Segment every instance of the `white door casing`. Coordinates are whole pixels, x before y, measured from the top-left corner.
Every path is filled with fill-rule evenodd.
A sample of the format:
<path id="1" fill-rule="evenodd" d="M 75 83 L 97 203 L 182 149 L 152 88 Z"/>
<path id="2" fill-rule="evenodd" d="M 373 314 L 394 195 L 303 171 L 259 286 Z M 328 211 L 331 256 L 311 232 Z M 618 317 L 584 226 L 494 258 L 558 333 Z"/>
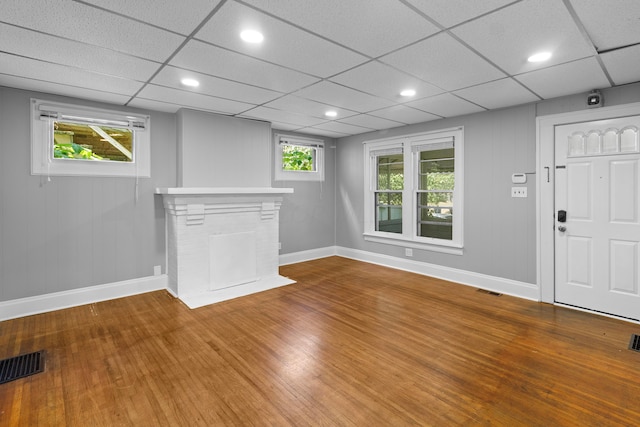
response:
<path id="1" fill-rule="evenodd" d="M 536 218 L 537 242 L 537 283 L 540 292 L 538 300 L 548 303 L 555 303 L 555 212 L 555 127 L 563 125 L 582 122 L 640 115 L 640 103 L 632 103 L 599 108 L 536 117 L 536 202 L 537 213 Z"/>
<path id="2" fill-rule="evenodd" d="M 556 219 L 555 242 L 555 301 L 560 303 L 637 320 L 640 319 L 640 303 L 638 266 L 640 259 L 640 201 L 639 148 L 640 116 L 555 126 L 555 199 Z M 566 212 L 566 223 L 560 217 L 560 211 Z"/>

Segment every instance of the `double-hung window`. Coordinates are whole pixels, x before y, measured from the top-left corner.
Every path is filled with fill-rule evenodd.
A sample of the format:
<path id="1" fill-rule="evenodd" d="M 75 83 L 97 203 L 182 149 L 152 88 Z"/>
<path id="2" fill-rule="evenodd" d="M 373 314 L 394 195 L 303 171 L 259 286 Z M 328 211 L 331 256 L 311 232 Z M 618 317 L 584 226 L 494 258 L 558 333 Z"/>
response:
<path id="1" fill-rule="evenodd" d="M 365 142 L 365 240 L 416 248 L 461 254 L 463 245 L 463 128 L 456 128 L 442 131 L 410 135 L 403 137 Z"/>
<path id="2" fill-rule="evenodd" d="M 324 141 L 281 134 L 275 134 L 275 161 L 274 170 L 275 180 L 323 181 L 324 181 Z"/>
<path id="3" fill-rule="evenodd" d="M 31 110 L 32 174 L 57 175 L 112 176 L 150 177 L 150 140 L 149 117 L 145 115 L 32 99 Z"/>

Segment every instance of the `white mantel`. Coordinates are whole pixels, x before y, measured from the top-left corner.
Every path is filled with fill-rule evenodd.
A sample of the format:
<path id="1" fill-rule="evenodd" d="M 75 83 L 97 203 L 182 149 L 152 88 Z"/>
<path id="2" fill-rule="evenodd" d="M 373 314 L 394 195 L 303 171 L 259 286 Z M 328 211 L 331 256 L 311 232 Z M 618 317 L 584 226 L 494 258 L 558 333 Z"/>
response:
<path id="1" fill-rule="evenodd" d="M 156 188 L 156 194 L 162 195 L 166 218 L 167 248 L 167 271 L 169 279 L 169 290 L 191 308 L 197 307 L 293 283 L 295 282 L 278 274 L 279 210 L 284 194 L 293 193 L 293 188 L 249 187 L 230 188 L 178 187 L 174 188 Z"/>

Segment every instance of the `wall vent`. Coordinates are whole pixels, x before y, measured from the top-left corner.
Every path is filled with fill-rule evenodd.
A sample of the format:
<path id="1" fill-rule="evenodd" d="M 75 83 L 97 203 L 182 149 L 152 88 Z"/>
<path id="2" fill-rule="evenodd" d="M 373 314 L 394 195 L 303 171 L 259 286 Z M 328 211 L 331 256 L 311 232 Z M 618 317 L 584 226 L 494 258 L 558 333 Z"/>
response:
<path id="1" fill-rule="evenodd" d="M 632 334 L 631 337 L 628 348 L 631 350 L 640 352 L 640 335 L 634 334 Z"/>

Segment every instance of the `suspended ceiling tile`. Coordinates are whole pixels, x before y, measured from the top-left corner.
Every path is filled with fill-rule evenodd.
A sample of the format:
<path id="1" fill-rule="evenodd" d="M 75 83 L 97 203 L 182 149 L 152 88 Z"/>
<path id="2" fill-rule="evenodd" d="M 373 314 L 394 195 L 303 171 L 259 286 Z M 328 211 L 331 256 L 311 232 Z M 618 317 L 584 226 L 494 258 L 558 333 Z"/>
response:
<path id="1" fill-rule="evenodd" d="M 585 59 L 540 70 L 516 76 L 519 81 L 539 95 L 546 99 L 584 92 L 587 92 L 593 89 L 602 89 L 610 86 L 604 73 L 595 58 L 587 58 Z"/>
<path id="2" fill-rule="evenodd" d="M 0 23 L 0 51 L 69 66 L 94 72 L 103 73 L 108 75 L 143 81 L 148 80 L 158 68 L 160 64 L 121 53 L 115 51 L 40 33 L 13 26 Z"/>
<path id="3" fill-rule="evenodd" d="M 218 112 L 224 114 L 237 114 L 253 107 L 255 105 L 227 99 L 165 87 L 149 84 L 142 89 L 137 97 L 151 100 L 162 101 L 168 101 L 185 107 Z"/>
<path id="4" fill-rule="evenodd" d="M 640 44 L 634 46 L 609 52 L 601 55 L 600 56 L 609 74 L 616 85 L 631 83 L 640 81 L 640 68 L 638 64 L 640 64 Z"/>
<path id="5" fill-rule="evenodd" d="M 442 33 L 381 58 L 380 60 L 385 63 L 414 75 L 434 85 L 447 90 L 454 90 L 506 77 L 504 73 L 447 34 Z"/>
<path id="6" fill-rule="evenodd" d="M 292 125 L 297 125 L 301 127 L 317 125 L 326 121 L 326 120 L 286 111 L 279 110 L 266 107 L 260 106 L 247 111 L 246 111 L 240 115 L 242 117 L 255 118 L 271 122 L 277 122 L 286 123 Z"/>
<path id="7" fill-rule="evenodd" d="M 613 1 L 591 0 L 571 0 L 574 9 L 596 47 L 599 51 L 640 43 L 640 2 L 636 0 L 617 0 Z"/>
<path id="8" fill-rule="evenodd" d="M 408 2 L 446 28 L 472 19 L 513 2 L 513 0 L 485 0 L 479 1 L 457 0 L 408 0 Z"/>
<path id="9" fill-rule="evenodd" d="M 0 4 L 0 16 L 3 22 L 22 26 L 46 33 L 134 55 L 139 57 L 163 62 L 176 50 L 185 39 L 185 37 L 80 3 L 69 1 L 61 1 L 51 2 L 45 6 L 41 1 L 3 0 Z M 65 54 L 74 55 L 72 51 Z"/>
<path id="10" fill-rule="evenodd" d="M 250 57 L 191 39 L 185 46 L 172 60 L 170 64 L 177 67 L 195 71 L 276 91 L 285 92 L 290 92 L 318 81 L 320 79 L 295 71 L 291 70 Z"/>
<path id="11" fill-rule="evenodd" d="M 406 124 L 366 114 L 358 115 L 340 119 L 336 122 L 343 123 L 378 130 L 403 126 Z"/>
<path id="12" fill-rule="evenodd" d="M 284 131 L 296 131 L 302 127 L 299 126 L 286 123 L 276 122 L 271 122 L 271 126 L 272 130 L 279 131 L 277 130 Z"/>
<path id="13" fill-rule="evenodd" d="M 166 66 L 153 79 L 151 83 L 155 84 L 193 92 L 255 104 L 261 104 L 282 96 L 282 93 L 244 84 L 191 71 L 185 70 L 170 66 Z M 198 87 L 193 88 L 185 86 L 180 82 L 184 78 L 190 78 L 195 79 L 200 83 Z"/>
<path id="14" fill-rule="evenodd" d="M 352 125 L 335 121 L 330 121 L 332 122 L 328 122 L 313 126 L 313 128 L 352 135 L 369 132 L 376 129 Z"/>
<path id="15" fill-rule="evenodd" d="M 376 61 L 372 61 L 333 77 L 330 80 L 340 84 L 360 90 L 381 97 L 398 102 L 404 102 L 409 100 L 400 96 L 400 92 L 405 89 L 415 89 L 417 97 L 423 97 L 432 96 L 443 92 L 443 90 L 405 73 L 399 71 L 385 64 Z"/>
<path id="16" fill-rule="evenodd" d="M 379 1 L 372 4 L 370 0 L 285 1 L 277 0 L 246 0 L 245 2 L 312 32 L 369 56 L 376 57 L 433 34 L 440 30 L 400 1 Z"/>
<path id="17" fill-rule="evenodd" d="M 456 91 L 454 94 L 489 109 L 495 109 L 538 101 L 540 98 L 511 78 L 508 78 Z"/>
<path id="18" fill-rule="evenodd" d="M 348 133 L 334 132 L 329 130 L 323 129 L 317 129 L 313 127 L 302 128 L 297 130 L 296 132 L 304 133 L 310 135 L 323 136 L 329 138 L 342 138 L 349 135 Z M 334 148 L 333 146 L 328 148 Z"/>
<path id="19" fill-rule="evenodd" d="M 340 108 L 322 103 L 290 95 L 285 96 L 265 104 L 264 106 L 286 111 L 292 111 L 300 114 L 304 114 L 327 120 L 325 113 L 329 110 L 335 111 L 337 113 L 337 117 L 340 118 L 351 116 L 358 114 L 357 112 L 342 108 Z"/>
<path id="20" fill-rule="evenodd" d="M 225 48 L 316 76 L 327 77 L 343 70 L 365 62 L 367 58 L 352 51 L 257 11 L 249 7 L 233 2 L 227 2 L 194 37 Z M 246 29 L 259 30 L 266 39 L 260 44 L 245 43 L 240 37 L 240 32 Z"/>
<path id="21" fill-rule="evenodd" d="M 121 14 L 185 35 L 189 35 L 201 22 L 220 2 L 220 0 L 183 0 L 179 1 L 171 0 L 83 0 L 87 3 L 90 3 L 108 10 Z"/>
<path id="22" fill-rule="evenodd" d="M 485 109 L 448 93 L 407 103 L 406 105 L 443 117 L 450 117 L 484 111 Z"/>
<path id="23" fill-rule="evenodd" d="M 167 102 L 145 99 L 139 98 L 136 98 L 127 104 L 127 106 L 149 110 L 171 113 L 177 112 L 183 106 Z"/>
<path id="24" fill-rule="evenodd" d="M 350 134 L 343 133 L 339 132 L 336 132 L 324 129 L 319 129 L 312 127 L 307 127 L 296 130 L 298 132 L 313 135 L 326 137 L 333 138 L 339 138 L 349 136 Z M 333 146 L 329 148 L 334 148 Z"/>
<path id="25" fill-rule="evenodd" d="M 495 64 L 510 74 L 517 74 L 594 55 L 595 51 L 585 39 L 562 1 L 534 0 L 525 0 L 453 29 L 452 32 Z M 540 51 L 552 52 L 552 59 L 540 65 L 526 61 L 528 57 Z"/>
<path id="26" fill-rule="evenodd" d="M 390 106 L 393 102 L 364 93 L 327 81 L 323 81 L 298 91 L 295 95 L 301 97 L 359 112 L 365 112 Z"/>
<path id="27" fill-rule="evenodd" d="M 0 53 L 0 73 L 39 80 L 44 82 L 48 82 L 72 86 L 100 91 L 111 92 L 123 95 L 133 95 L 142 86 L 141 82 L 119 78 L 77 69 L 70 67 L 2 53 Z"/>
<path id="28" fill-rule="evenodd" d="M 404 105 L 397 105 L 391 107 L 385 108 L 368 113 L 368 114 L 406 124 L 411 124 L 430 121 L 442 118 L 436 115 L 432 114 Z"/>
<path id="29" fill-rule="evenodd" d="M 33 79 L 2 74 L 0 74 L 0 86 L 10 87 L 39 92 L 38 97 L 45 97 L 48 93 L 114 104 L 123 105 L 129 100 L 130 96 L 78 87 L 43 81 Z"/>

